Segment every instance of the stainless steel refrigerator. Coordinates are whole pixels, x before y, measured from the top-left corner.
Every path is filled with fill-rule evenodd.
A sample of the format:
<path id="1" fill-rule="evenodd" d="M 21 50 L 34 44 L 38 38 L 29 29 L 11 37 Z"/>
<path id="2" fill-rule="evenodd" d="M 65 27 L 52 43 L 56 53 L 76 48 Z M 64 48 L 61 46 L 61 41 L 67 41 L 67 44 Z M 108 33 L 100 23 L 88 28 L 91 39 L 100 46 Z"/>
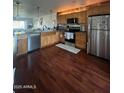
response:
<path id="1" fill-rule="evenodd" d="M 88 38 L 87 49 L 87 53 L 90 54 L 101 57 L 106 59 L 110 59 L 110 15 L 101 15 L 99 16 L 92 16 L 88 17 Z"/>

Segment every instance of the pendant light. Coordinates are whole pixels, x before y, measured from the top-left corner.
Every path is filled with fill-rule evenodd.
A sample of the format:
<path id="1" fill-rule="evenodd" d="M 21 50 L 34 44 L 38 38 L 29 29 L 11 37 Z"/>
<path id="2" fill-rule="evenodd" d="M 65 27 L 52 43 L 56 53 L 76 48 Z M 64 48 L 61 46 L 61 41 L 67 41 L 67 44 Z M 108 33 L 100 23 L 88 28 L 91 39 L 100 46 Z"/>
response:
<path id="1" fill-rule="evenodd" d="M 21 2 L 18 0 L 16 0 L 16 13 L 17 11 L 16 17 L 20 16 L 19 15 L 19 9 Z"/>
<path id="2" fill-rule="evenodd" d="M 40 7 L 38 6 L 36 7 L 37 11 L 37 23 L 38 29 L 40 25 L 39 22 L 39 13 Z"/>
<path id="3" fill-rule="evenodd" d="M 41 7 L 37 6 L 38 18 L 39 25 L 42 26 L 43 21 L 43 17 L 40 17 L 40 8 Z"/>
<path id="4" fill-rule="evenodd" d="M 37 16 L 39 20 L 39 16 L 40 8 L 38 5 L 37 8 L 38 15 Z"/>

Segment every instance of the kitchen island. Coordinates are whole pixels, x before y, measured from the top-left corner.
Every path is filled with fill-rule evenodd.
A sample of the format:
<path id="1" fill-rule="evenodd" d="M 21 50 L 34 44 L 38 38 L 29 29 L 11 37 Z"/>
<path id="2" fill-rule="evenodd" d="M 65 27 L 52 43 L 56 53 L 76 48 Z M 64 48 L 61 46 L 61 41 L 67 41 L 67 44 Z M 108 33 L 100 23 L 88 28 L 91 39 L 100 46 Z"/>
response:
<path id="1" fill-rule="evenodd" d="M 64 39 L 64 36 L 61 36 L 59 31 L 53 31 L 49 32 L 41 32 L 41 48 L 47 47 L 55 44 L 60 42 L 61 38 L 63 37 Z"/>
<path id="2" fill-rule="evenodd" d="M 14 54 L 15 55 L 17 56 L 20 55 L 27 53 L 28 49 L 28 39 L 27 34 L 22 34 L 18 35 L 14 35 L 13 38 L 14 42 L 13 40 L 14 48 L 13 46 L 14 50 L 13 48 Z"/>
<path id="3" fill-rule="evenodd" d="M 43 48 L 51 46 L 60 42 L 64 42 L 64 34 L 63 33 L 56 30 L 54 31 L 40 32 L 29 32 L 18 35 L 14 35 L 13 37 L 14 41 L 13 44 L 14 48 L 13 46 L 14 55 L 18 56 L 24 54 L 28 53 L 29 52 L 30 52 L 28 48 L 32 46 L 30 45 L 28 44 L 30 44 L 29 41 L 30 43 L 29 36 L 32 34 L 36 35 L 34 34 L 40 34 L 40 42 L 39 43 L 40 47 L 38 48 Z M 35 40 L 34 43 L 36 42 Z"/>

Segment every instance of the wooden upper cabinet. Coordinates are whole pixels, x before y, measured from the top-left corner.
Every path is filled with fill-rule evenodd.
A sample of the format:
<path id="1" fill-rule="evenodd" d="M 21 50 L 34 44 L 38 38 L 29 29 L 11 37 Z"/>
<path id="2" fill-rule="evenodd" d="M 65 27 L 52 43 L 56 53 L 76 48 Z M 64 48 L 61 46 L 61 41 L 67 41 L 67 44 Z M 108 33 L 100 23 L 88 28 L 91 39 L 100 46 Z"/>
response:
<path id="1" fill-rule="evenodd" d="M 87 10 L 87 14 L 88 16 L 93 15 L 106 14 L 110 14 L 110 3 L 105 3 L 100 5 L 94 6 L 89 7 L 88 12 Z"/>
<path id="2" fill-rule="evenodd" d="M 66 14 L 66 19 L 71 18 L 79 18 L 79 13 L 73 13 L 69 14 Z"/>
<path id="3" fill-rule="evenodd" d="M 110 3 L 108 2 L 106 2 L 104 3 L 92 5 L 85 7 L 88 9 L 85 11 L 83 11 L 75 13 L 68 14 L 62 15 L 57 15 L 57 22 L 59 23 L 66 24 L 67 23 L 67 19 L 70 18 L 79 18 L 79 23 L 82 24 L 87 24 L 87 17 L 91 15 L 107 14 L 110 14 Z"/>
<path id="4" fill-rule="evenodd" d="M 79 15 L 79 23 L 82 24 L 82 23 L 85 24 L 87 20 L 86 21 L 87 18 L 86 11 L 82 11 L 84 12 L 80 12 Z"/>
<path id="5" fill-rule="evenodd" d="M 87 25 L 86 24 L 87 20 L 87 16 L 86 11 L 82 11 L 84 12 L 71 13 L 71 14 L 62 15 L 58 15 L 57 19 L 58 25 L 59 23 L 63 24 L 67 24 L 67 19 L 70 18 L 78 18 L 78 23 L 83 26 Z M 85 28 L 86 28 L 87 27 L 85 27 Z M 86 32 L 86 29 L 85 30 Z"/>
<path id="6" fill-rule="evenodd" d="M 66 24 L 67 23 L 66 20 L 66 15 L 61 15 L 57 16 L 57 23 L 62 24 Z"/>
<path id="7" fill-rule="evenodd" d="M 71 14 L 62 15 L 58 15 L 57 20 L 58 23 L 66 24 L 67 23 L 67 19 L 70 18 L 78 18 L 79 23 L 86 23 L 86 11 L 82 11 L 84 12 L 71 13 Z"/>

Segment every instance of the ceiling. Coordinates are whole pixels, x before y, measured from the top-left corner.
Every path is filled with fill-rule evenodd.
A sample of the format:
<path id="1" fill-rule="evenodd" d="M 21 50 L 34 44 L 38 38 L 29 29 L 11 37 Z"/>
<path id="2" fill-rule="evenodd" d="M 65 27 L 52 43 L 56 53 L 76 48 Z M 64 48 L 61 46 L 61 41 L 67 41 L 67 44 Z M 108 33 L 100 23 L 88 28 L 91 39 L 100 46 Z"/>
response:
<path id="1" fill-rule="evenodd" d="M 37 12 L 37 6 L 41 7 L 40 8 L 40 15 L 44 15 L 48 14 L 52 12 L 59 12 L 65 10 L 74 8 L 88 4 L 96 2 L 107 1 L 105 0 L 19 0 L 20 2 L 20 8 L 19 8 L 22 15 L 24 14 L 25 15 L 32 15 L 32 16 L 36 14 Z M 16 3 L 15 5 L 16 0 L 13 0 L 13 5 L 14 10 L 13 12 L 15 16 L 16 14 Z"/>

